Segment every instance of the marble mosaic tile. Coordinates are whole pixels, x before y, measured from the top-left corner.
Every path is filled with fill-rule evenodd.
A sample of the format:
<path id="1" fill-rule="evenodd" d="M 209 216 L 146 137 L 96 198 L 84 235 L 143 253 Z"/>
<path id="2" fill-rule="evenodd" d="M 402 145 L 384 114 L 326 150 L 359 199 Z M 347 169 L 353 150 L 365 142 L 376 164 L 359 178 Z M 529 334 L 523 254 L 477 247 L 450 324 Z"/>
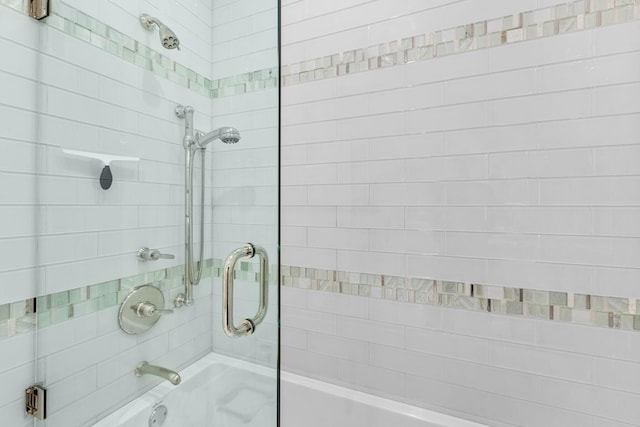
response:
<path id="1" fill-rule="evenodd" d="M 56 324 L 75 318 L 90 314 L 119 305 L 134 287 L 148 284 L 152 284 L 162 290 L 165 295 L 174 294 L 183 287 L 184 273 L 184 266 L 177 266 L 117 279 L 102 283 L 93 284 L 70 290 L 41 296 L 34 298 L 0 305 L 0 338 L 13 336 L 22 333 Z M 260 267 L 257 262 L 239 261 L 234 271 L 234 279 L 243 281 L 256 282 L 260 280 Z M 221 280 L 224 261 L 220 259 L 204 259 L 202 279 L 211 278 Z M 269 283 L 273 286 L 277 285 L 277 274 L 269 274 Z M 278 265 L 269 266 L 271 272 L 277 272 Z"/>
<path id="2" fill-rule="evenodd" d="M 424 28 L 425 32 L 414 36 L 381 44 L 343 52 L 284 66 L 282 70 L 281 83 L 285 87 L 340 76 L 427 60 L 515 43 L 628 22 L 640 19 L 640 0 L 579 0 L 538 9 L 445 29 Z"/>
<path id="3" fill-rule="evenodd" d="M 637 311 L 639 301 L 634 298 L 613 297 L 531 289 L 485 284 L 470 283 L 440 280 L 429 278 L 400 277 L 315 269 L 291 266 L 281 266 L 281 286 L 361 296 L 369 298 L 385 299 L 408 303 L 443 306 L 444 307 L 506 315 L 575 323 L 608 328 L 640 331 L 640 315 Z"/>

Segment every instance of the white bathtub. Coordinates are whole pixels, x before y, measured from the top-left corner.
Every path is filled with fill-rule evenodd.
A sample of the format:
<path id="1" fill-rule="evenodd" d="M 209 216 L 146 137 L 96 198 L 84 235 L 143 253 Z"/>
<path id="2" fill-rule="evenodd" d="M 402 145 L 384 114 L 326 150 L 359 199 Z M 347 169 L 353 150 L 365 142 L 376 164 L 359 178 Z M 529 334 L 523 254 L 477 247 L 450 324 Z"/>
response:
<path id="1" fill-rule="evenodd" d="M 180 385 L 174 386 L 166 380 L 140 397 L 95 424 L 94 427 L 160 427 L 158 423 L 150 425 L 150 417 L 153 411 L 161 405 L 167 408 L 167 417 L 161 427 L 276 427 L 276 377 L 275 370 L 211 353 L 179 372 L 182 379 Z"/>
<path id="2" fill-rule="evenodd" d="M 379 397 L 289 373 L 283 372 L 281 376 L 281 427 L 470 427 L 486 427 L 485 425 L 472 422 Z"/>
<path id="3" fill-rule="evenodd" d="M 159 424 L 150 424 L 150 416 L 155 409 L 164 406 L 168 413 L 162 427 L 276 427 L 276 409 L 275 370 L 214 354 L 210 354 L 180 372 L 183 382 L 178 386 L 173 386 L 166 380 L 145 394 L 98 422 L 94 427 L 159 427 Z M 283 372 L 281 376 L 281 427 L 481 427 L 482 425 L 371 395 L 289 373 Z"/>

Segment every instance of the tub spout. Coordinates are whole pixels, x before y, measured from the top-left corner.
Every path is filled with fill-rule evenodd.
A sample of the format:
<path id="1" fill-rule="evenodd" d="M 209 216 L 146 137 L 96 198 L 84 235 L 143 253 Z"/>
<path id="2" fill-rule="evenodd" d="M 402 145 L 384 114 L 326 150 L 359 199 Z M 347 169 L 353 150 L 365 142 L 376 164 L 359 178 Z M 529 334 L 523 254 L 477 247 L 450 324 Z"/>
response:
<path id="1" fill-rule="evenodd" d="M 143 361 L 137 365 L 135 371 L 135 375 L 139 377 L 146 375 L 152 375 L 160 377 L 166 379 L 174 385 L 178 385 L 181 381 L 180 375 L 176 372 L 160 366 L 150 365 L 147 361 Z"/>

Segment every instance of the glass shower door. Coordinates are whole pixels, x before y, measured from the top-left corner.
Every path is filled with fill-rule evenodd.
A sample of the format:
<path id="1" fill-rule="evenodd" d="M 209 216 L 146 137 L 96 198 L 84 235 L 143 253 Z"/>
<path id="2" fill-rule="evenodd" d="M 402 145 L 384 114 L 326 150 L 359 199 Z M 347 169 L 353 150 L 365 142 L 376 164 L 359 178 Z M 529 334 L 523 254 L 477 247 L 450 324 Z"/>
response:
<path id="1" fill-rule="evenodd" d="M 37 425 L 74 427 L 92 425 L 117 414 L 117 425 L 128 425 L 117 409 L 144 401 L 143 394 L 153 401 L 144 422 L 162 401 L 168 408 L 167 425 L 181 425 L 177 413 L 198 414 L 197 408 L 182 408 L 170 398 L 148 392 L 157 385 L 168 385 L 173 397 L 198 388 L 198 380 L 183 374 L 182 384 L 174 388 L 165 379 L 178 382 L 168 371 L 180 374 L 208 362 L 219 367 L 215 378 L 204 378 L 224 385 L 216 396 L 201 395 L 196 407 L 206 408 L 204 421 L 226 426 L 275 426 L 277 422 L 278 304 L 278 18 L 276 1 L 247 8 L 242 1 L 184 0 L 156 5 L 143 1 L 84 2 L 79 0 L 51 1 L 50 17 L 39 22 L 40 47 L 34 50 L 41 63 L 38 90 L 41 102 L 37 109 L 38 157 L 35 185 L 39 197 L 37 205 L 37 298 L 36 381 L 47 389 L 47 418 Z M 222 318 L 222 276 L 224 261 L 230 252 L 248 242 L 265 249 L 268 259 L 267 312 L 252 335 L 232 338 L 224 334 Z M 222 145 L 219 140 L 194 150 L 193 215 L 186 219 L 186 121 L 175 113 L 179 105 L 193 107 L 193 138 L 227 126 L 239 130 L 240 142 Z M 234 273 L 236 326 L 257 312 L 262 273 L 255 258 L 238 260 Z M 193 255 L 197 262 L 203 245 L 201 283 L 193 287 L 193 303 L 184 305 L 187 219 L 193 224 Z M 249 406 L 238 405 L 239 399 L 251 402 Z"/>
<path id="2" fill-rule="evenodd" d="M 37 262 L 37 235 L 40 225 L 37 219 L 37 201 L 38 193 L 36 184 L 39 158 L 38 147 L 38 109 L 41 98 L 38 93 L 39 62 L 37 52 L 39 45 L 39 28 L 36 22 L 26 16 L 26 9 L 21 2 L 2 0 L 0 4 L 0 49 L 4 58 L 0 65 L 0 314 L 0 425 L 23 427 L 33 425 L 33 419 L 25 414 L 25 389 L 34 383 L 36 365 L 35 356 L 35 298 L 40 277 Z"/>

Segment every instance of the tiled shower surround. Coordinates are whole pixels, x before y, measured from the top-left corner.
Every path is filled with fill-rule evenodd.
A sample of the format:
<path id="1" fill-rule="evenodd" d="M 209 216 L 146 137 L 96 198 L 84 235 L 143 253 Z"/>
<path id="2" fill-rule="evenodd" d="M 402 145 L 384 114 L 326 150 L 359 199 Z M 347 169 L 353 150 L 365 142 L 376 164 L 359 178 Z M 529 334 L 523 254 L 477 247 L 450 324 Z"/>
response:
<path id="1" fill-rule="evenodd" d="M 637 303 L 640 298 L 640 249 L 638 181 L 638 116 L 640 11 L 638 1 L 472 1 L 338 1 L 284 0 L 283 4 L 282 257 L 282 369 L 498 427 L 584 426 L 630 427 L 638 424 L 640 388 L 634 379 L 640 374 Z"/>

